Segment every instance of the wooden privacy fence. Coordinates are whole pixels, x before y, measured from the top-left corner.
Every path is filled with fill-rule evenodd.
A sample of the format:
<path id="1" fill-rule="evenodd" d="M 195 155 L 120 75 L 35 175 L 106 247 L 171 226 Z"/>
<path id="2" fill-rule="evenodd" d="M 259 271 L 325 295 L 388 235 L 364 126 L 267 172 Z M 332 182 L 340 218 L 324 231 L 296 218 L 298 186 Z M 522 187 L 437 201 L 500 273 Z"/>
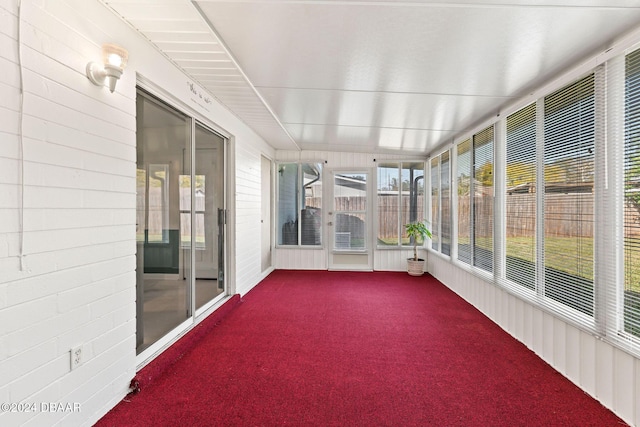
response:
<path id="1" fill-rule="evenodd" d="M 545 232 L 547 236 L 593 237 L 594 228 L 593 193 L 559 194 L 553 193 L 545 195 Z M 532 237 L 535 229 L 535 193 L 506 195 L 506 227 L 507 237 Z M 402 215 L 401 224 L 409 223 L 410 196 L 403 196 L 400 201 L 396 196 L 383 196 L 377 198 L 378 214 L 378 238 L 397 238 L 398 216 Z M 493 230 L 493 208 L 494 198 L 490 196 L 476 196 L 476 237 L 491 237 Z M 159 189 L 151 189 L 149 199 L 148 229 L 150 233 L 162 234 L 163 225 L 163 202 Z M 640 238 L 640 214 L 632 205 L 626 205 L 624 213 L 626 237 Z M 469 196 L 458 196 L 458 236 L 469 237 Z M 364 197 L 347 196 L 335 198 L 336 209 L 344 211 L 366 211 L 366 201 Z M 307 197 L 305 206 L 321 209 L 322 199 Z M 424 196 L 417 196 L 418 219 L 422 219 Z M 142 204 L 138 209 L 138 223 L 144 225 L 144 200 L 139 200 Z M 450 217 L 450 207 L 448 202 L 443 202 L 441 209 L 444 217 Z M 196 196 L 196 208 L 203 208 L 201 199 Z M 189 200 L 185 199 L 182 205 L 189 206 Z M 173 224 L 168 228 L 177 228 L 177 224 Z M 448 221 L 443 224 L 448 226 Z M 400 202 L 402 207 L 398 208 Z"/>
<path id="2" fill-rule="evenodd" d="M 377 200 L 378 204 L 378 238 L 398 238 L 398 221 L 400 220 L 400 226 L 410 222 L 410 196 L 401 196 L 400 202 L 397 196 L 378 196 Z M 418 220 L 424 219 L 424 196 L 420 195 L 417 198 L 417 206 L 416 211 Z M 404 234 L 404 229 L 400 229 L 401 233 Z"/>
<path id="3" fill-rule="evenodd" d="M 545 232 L 547 236 L 593 237 L 593 193 L 559 194 L 553 193 L 545 195 Z M 536 204 L 535 193 L 528 194 L 514 194 L 506 196 L 506 223 L 507 237 L 532 237 L 535 232 L 535 222 Z M 399 202 L 397 196 L 378 196 L 378 238 L 397 237 L 398 216 L 402 215 L 401 224 L 409 223 L 410 196 L 403 196 Z M 476 237 L 491 237 L 493 233 L 493 220 L 494 200 L 492 196 L 477 195 L 475 199 Z M 469 237 L 470 217 L 470 196 L 458 196 L 458 236 Z M 350 197 L 337 197 L 334 202 L 337 211 L 366 211 L 366 198 L 353 196 Z M 417 199 L 418 218 L 421 219 L 424 205 L 424 197 L 420 195 Z M 321 198 L 306 198 L 307 205 L 320 208 Z M 443 202 L 441 207 L 444 217 L 450 217 L 450 207 L 448 202 Z M 398 203 L 403 204 L 399 210 Z"/>
<path id="4" fill-rule="evenodd" d="M 410 196 L 402 196 L 400 202 L 397 195 L 382 195 L 377 197 L 378 215 L 378 238 L 398 238 L 398 227 L 399 215 L 401 215 L 402 221 L 401 225 L 410 222 Z M 335 197 L 334 202 L 335 210 L 346 212 L 353 211 L 366 211 L 366 198 L 357 196 L 346 196 L 344 197 Z M 317 197 L 306 197 L 305 202 L 307 207 L 321 208 L 321 199 Z M 417 197 L 417 211 L 418 219 L 423 219 L 424 200 L 424 196 L 421 195 Z M 401 204 L 401 209 L 399 209 L 399 204 Z"/>
<path id="5" fill-rule="evenodd" d="M 545 195 L 545 235 L 563 237 L 594 237 L 594 226 L 593 193 L 560 194 L 552 193 Z M 529 194 L 514 194 L 506 196 L 506 237 L 533 237 L 535 233 L 536 209 L 536 196 L 534 192 Z M 477 222 L 476 227 L 476 236 L 483 237 L 490 237 L 492 233 L 493 206 L 494 198 L 490 196 L 475 196 Z M 458 222 L 459 236 L 468 238 L 470 200 L 470 196 L 458 196 Z"/>

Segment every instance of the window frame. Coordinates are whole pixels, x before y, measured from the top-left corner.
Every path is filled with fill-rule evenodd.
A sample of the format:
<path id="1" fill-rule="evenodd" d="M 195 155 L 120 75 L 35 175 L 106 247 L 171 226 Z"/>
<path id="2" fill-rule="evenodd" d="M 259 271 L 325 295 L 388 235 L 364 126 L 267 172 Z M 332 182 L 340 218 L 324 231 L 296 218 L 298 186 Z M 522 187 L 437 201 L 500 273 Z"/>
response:
<path id="1" fill-rule="evenodd" d="M 429 187 L 429 214 L 430 216 L 429 221 L 434 238 L 431 241 L 430 249 L 446 257 L 451 257 L 453 250 L 453 206 L 452 189 L 453 171 L 452 167 L 453 163 L 451 149 L 447 149 L 432 157 L 428 160 L 429 168 L 428 174 L 430 178 Z M 449 244 L 449 250 L 447 254 L 442 250 L 446 239 Z M 448 205 L 448 215 L 445 215 L 445 200 Z M 445 222 L 448 229 L 448 233 L 444 234 L 445 226 Z M 446 174 L 443 167 L 446 163 Z M 437 204 L 433 201 L 437 197 Z M 438 182 L 433 182 L 435 177 Z M 446 182 L 442 181 L 446 176 Z M 434 175 L 434 165 L 436 170 Z"/>
<path id="2" fill-rule="evenodd" d="M 626 266 L 624 242 L 625 236 L 625 178 L 625 152 L 628 85 L 626 85 L 625 60 L 631 53 L 640 52 L 640 43 L 630 47 L 619 48 L 592 64 L 576 69 L 525 97 L 469 131 L 457 136 L 447 146 L 451 152 L 452 246 L 450 264 L 521 299 L 532 306 L 588 333 L 596 335 L 613 346 L 640 356 L 640 333 L 630 333 L 630 320 L 624 318 L 625 294 L 629 287 L 635 291 L 637 282 L 625 283 Z M 506 119 L 531 104 L 536 104 L 536 161 L 536 182 L 540 188 L 544 185 L 545 140 L 544 129 L 544 104 L 545 98 L 572 85 L 590 75 L 594 75 L 595 87 L 593 93 L 595 112 L 587 125 L 594 127 L 595 139 L 592 171 L 593 185 L 593 255 L 589 254 L 583 259 L 593 261 L 593 314 L 588 314 L 546 295 L 544 287 L 544 248 L 545 242 L 544 191 L 531 190 L 536 193 L 535 244 L 535 290 L 507 278 L 506 273 L 507 196 Z M 488 126 L 494 126 L 496 132 L 494 142 L 494 272 L 488 272 L 473 266 L 473 257 L 467 262 L 465 248 L 461 246 L 460 234 L 474 233 L 473 228 L 460 220 L 462 211 L 468 216 L 466 206 L 461 204 L 459 192 L 465 192 L 470 156 L 468 146 L 473 136 Z M 636 84 L 631 95 L 640 99 L 640 84 Z M 579 301 L 581 294 L 568 292 L 569 297 Z M 638 311 L 634 311 L 634 319 L 638 319 Z"/>
<path id="3" fill-rule="evenodd" d="M 276 223 L 276 240 L 275 247 L 287 249 L 295 248 L 304 249 L 323 249 L 325 246 L 325 240 L 323 224 L 323 208 L 324 198 L 323 189 L 325 179 L 324 174 L 324 161 L 318 160 L 305 160 L 293 161 L 279 160 L 275 164 L 277 174 L 275 182 L 276 194 L 275 205 L 276 211 L 275 215 Z M 304 170 L 303 165 L 307 165 L 318 166 L 319 170 L 318 178 L 321 183 L 320 198 L 320 211 L 319 226 L 317 233 L 320 243 L 316 245 L 310 244 L 303 244 L 302 227 L 301 215 L 304 195 L 303 190 L 305 188 L 304 179 Z M 284 166 L 296 164 L 295 208 L 296 216 L 295 222 L 297 223 L 296 234 L 297 242 L 294 244 L 289 244 L 281 243 L 282 237 L 282 226 L 285 224 L 280 224 L 281 206 L 281 189 L 280 180 L 283 175 L 281 172 Z"/>
<path id="4" fill-rule="evenodd" d="M 376 241 L 374 248 L 376 250 L 405 250 L 414 246 L 409 242 L 403 245 L 404 226 L 402 204 L 402 173 L 404 164 L 422 164 L 422 184 L 423 196 L 422 209 L 420 210 L 417 198 L 420 193 L 416 194 L 416 214 L 419 218 L 421 213 L 424 221 L 428 219 L 427 212 L 427 183 L 426 181 L 428 168 L 427 161 L 422 159 L 404 160 L 390 159 L 381 161 L 376 165 L 375 178 L 375 188 L 374 207 L 376 230 L 374 237 Z M 397 244 L 381 245 L 379 242 L 379 228 L 381 220 L 379 197 L 379 170 L 385 165 L 396 164 L 397 176 L 399 188 L 396 195 L 398 208 L 395 213 L 397 216 L 397 231 L 398 229 Z M 430 239 L 427 239 L 417 246 L 420 248 L 428 248 L 427 241 Z M 409 207 L 409 212 L 411 211 L 412 201 L 410 192 Z M 416 176 L 414 179 L 420 178 Z"/>

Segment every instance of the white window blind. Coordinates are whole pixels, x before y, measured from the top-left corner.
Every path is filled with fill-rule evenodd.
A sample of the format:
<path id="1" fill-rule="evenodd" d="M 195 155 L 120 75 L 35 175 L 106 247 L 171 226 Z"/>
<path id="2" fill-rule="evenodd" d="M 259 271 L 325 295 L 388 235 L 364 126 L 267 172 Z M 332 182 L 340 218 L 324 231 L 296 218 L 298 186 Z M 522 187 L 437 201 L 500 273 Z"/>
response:
<path id="1" fill-rule="evenodd" d="M 624 311 L 623 319 L 624 331 L 640 338 L 640 49 L 626 56 L 625 63 L 625 138 L 624 161 L 624 287 L 623 299 Z"/>
<path id="2" fill-rule="evenodd" d="M 594 190 L 595 92 L 595 74 L 590 75 L 545 97 L 544 102 L 544 292 L 545 296 L 590 316 L 594 314 Z"/>
<path id="3" fill-rule="evenodd" d="M 432 158 L 430 163 L 431 167 L 431 212 L 432 249 L 440 252 L 440 156 Z"/>
<path id="4" fill-rule="evenodd" d="M 493 161 L 494 127 L 491 126 L 473 136 L 473 179 L 471 183 L 472 192 L 473 244 L 473 265 L 489 272 L 493 272 L 493 208 L 494 204 Z"/>
<path id="5" fill-rule="evenodd" d="M 448 150 L 432 158 L 430 162 L 431 170 L 431 221 L 430 226 L 433 234 L 432 241 L 432 249 L 447 255 L 451 255 L 451 217 L 450 178 L 450 155 Z"/>
<path id="6" fill-rule="evenodd" d="M 457 146 L 457 166 L 456 170 L 457 190 L 457 244 L 458 260 L 471 265 L 471 166 L 471 139 L 460 142 Z"/>
<path id="7" fill-rule="evenodd" d="M 450 159 L 449 150 L 440 155 L 440 220 L 441 252 L 446 255 L 451 255 L 451 219 L 450 170 Z"/>
<path id="8" fill-rule="evenodd" d="M 505 224 L 506 228 L 505 273 L 507 279 L 527 288 L 534 290 L 536 286 L 536 158 L 536 104 L 534 103 L 508 116 L 506 120 L 506 169 Z"/>
<path id="9" fill-rule="evenodd" d="M 497 124 L 504 127 L 504 137 L 494 141 L 493 125 L 455 146 L 455 166 L 457 222 L 457 260 L 493 273 L 493 256 L 500 255 L 495 264 L 496 281 L 531 302 L 585 327 L 610 342 L 640 355 L 640 342 L 640 49 L 629 54 L 611 58 L 588 75 L 549 94 L 499 120 Z M 431 166 L 437 165 L 439 176 L 432 170 L 432 182 L 437 184 L 431 195 L 437 196 L 439 225 L 439 247 L 444 251 L 446 236 L 446 188 L 447 162 L 441 154 Z M 504 141 L 505 147 L 499 147 L 500 181 L 500 232 L 494 236 L 494 144 Z"/>

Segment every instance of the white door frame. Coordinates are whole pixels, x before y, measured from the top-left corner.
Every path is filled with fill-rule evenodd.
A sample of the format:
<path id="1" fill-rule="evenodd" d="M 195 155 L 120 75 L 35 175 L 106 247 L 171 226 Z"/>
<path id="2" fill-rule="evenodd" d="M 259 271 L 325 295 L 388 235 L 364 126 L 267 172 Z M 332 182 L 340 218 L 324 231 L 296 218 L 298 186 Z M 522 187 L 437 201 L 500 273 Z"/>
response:
<path id="1" fill-rule="evenodd" d="M 272 160 L 261 154 L 261 245 L 261 270 L 263 273 L 268 270 L 273 266 L 273 241 L 272 222 L 273 198 L 272 194 L 273 184 L 273 164 Z"/>
<path id="2" fill-rule="evenodd" d="M 373 235 L 373 200 L 374 176 L 375 170 L 372 168 L 355 167 L 353 168 L 340 168 L 326 169 L 325 182 L 329 184 L 324 186 L 325 190 L 324 196 L 325 201 L 324 205 L 326 230 L 325 235 L 328 265 L 328 270 L 350 270 L 373 271 L 373 259 L 375 242 Z M 365 233 L 365 248 L 361 250 L 337 249 L 335 239 L 336 235 L 335 230 L 337 217 L 335 211 L 334 194 L 335 178 L 338 173 L 345 173 L 362 174 L 366 176 L 366 190 Z"/>

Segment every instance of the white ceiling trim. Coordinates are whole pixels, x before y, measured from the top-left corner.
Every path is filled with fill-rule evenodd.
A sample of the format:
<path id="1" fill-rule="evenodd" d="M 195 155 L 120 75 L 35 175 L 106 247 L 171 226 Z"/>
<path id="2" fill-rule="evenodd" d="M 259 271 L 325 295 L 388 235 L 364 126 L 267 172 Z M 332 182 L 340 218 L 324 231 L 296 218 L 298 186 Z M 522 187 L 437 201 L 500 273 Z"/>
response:
<path id="1" fill-rule="evenodd" d="M 228 56 L 235 67 L 246 83 L 251 89 L 254 95 L 259 99 L 263 106 L 269 113 L 273 119 L 275 121 L 297 150 L 302 150 L 295 140 L 280 121 L 271 108 L 252 83 L 244 72 L 231 52 L 225 44 L 211 23 L 200 8 L 194 1 L 189 1 L 190 5 L 194 8 L 201 18 L 205 23 L 210 31 L 216 39 L 220 46 Z M 247 124 L 251 126 L 251 122 Z"/>
<path id="2" fill-rule="evenodd" d="M 196 4 L 188 0 L 100 0 L 109 8 L 150 41 L 162 55 L 193 79 L 223 105 L 239 118 L 276 149 L 293 150 L 300 150 L 300 146 L 289 133 L 250 81 L 218 34 Z"/>

